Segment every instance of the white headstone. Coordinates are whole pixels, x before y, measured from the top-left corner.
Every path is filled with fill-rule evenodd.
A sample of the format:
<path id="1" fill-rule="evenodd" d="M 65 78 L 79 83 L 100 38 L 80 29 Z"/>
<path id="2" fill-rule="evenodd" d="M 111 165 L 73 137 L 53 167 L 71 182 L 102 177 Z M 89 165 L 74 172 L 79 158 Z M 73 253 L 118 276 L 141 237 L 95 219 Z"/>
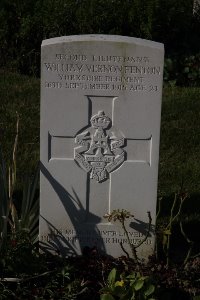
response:
<path id="1" fill-rule="evenodd" d="M 95 247 L 101 251 L 116 257 L 124 254 L 119 243 L 122 243 L 127 252 L 130 252 L 125 235 L 119 223 L 110 223 L 103 216 L 115 209 L 126 209 L 136 217 L 126 223 L 131 242 L 137 245 L 147 232 L 148 222 L 147 210 L 151 212 L 152 219 L 152 227 L 149 237 L 143 245 L 137 249 L 139 257 L 146 258 L 152 253 L 154 246 L 154 231 L 156 207 L 161 105 L 164 49 L 162 44 L 154 42 L 130 37 L 98 35 L 85 35 L 54 38 L 42 42 L 41 72 L 41 161 L 40 240 L 49 249 L 58 247 L 61 252 L 65 250 L 67 254 L 80 254 L 84 246 Z"/>

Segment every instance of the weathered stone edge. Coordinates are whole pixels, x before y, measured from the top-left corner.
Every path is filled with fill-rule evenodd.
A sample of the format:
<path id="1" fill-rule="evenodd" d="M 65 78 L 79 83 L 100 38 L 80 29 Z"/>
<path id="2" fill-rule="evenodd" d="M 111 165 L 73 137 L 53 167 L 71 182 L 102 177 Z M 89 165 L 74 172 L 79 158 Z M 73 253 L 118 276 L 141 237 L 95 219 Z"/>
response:
<path id="1" fill-rule="evenodd" d="M 156 42 L 148 40 L 137 38 L 125 36 L 115 35 L 98 35 L 92 34 L 90 35 L 79 35 L 65 36 L 48 39 L 42 41 L 42 47 L 44 46 L 61 43 L 69 42 L 92 42 L 92 41 L 96 42 L 100 41 L 113 42 L 119 43 L 120 42 L 134 44 L 156 48 L 163 50 L 165 46 L 161 43 Z"/>

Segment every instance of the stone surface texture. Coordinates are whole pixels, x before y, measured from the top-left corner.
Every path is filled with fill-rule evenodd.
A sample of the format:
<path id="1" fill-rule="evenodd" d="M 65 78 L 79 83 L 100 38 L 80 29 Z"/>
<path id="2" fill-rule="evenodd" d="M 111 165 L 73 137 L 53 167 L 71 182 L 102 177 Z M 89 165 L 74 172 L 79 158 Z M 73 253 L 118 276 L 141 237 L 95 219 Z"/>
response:
<path id="1" fill-rule="evenodd" d="M 147 212 L 151 212 L 152 220 L 152 226 L 149 237 L 142 246 L 136 249 L 140 258 L 146 258 L 152 253 L 154 246 L 155 215 L 156 211 L 160 124 L 161 108 L 164 48 L 162 44 L 140 39 L 120 36 L 92 35 L 81 35 L 55 38 L 43 41 L 42 46 L 41 69 L 41 130 L 40 231 L 39 235 L 41 243 L 45 248 L 68 254 L 80 254 L 84 246 L 97 247 L 99 251 L 116 257 L 124 254 L 119 243 L 122 243 L 127 252 L 130 252 L 126 237 L 119 223 L 110 223 L 103 216 L 115 209 L 125 209 L 131 212 L 135 218 L 126 220 L 127 228 L 132 243 L 138 244 L 145 235 L 148 227 L 148 219 Z"/>

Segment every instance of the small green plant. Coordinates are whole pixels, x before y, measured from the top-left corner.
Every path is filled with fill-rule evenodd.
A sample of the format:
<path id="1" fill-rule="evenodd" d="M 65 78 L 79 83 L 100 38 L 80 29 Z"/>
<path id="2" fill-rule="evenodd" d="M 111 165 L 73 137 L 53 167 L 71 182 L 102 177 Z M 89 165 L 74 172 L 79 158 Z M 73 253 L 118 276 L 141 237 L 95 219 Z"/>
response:
<path id="1" fill-rule="evenodd" d="M 141 241 L 140 243 L 136 245 L 136 246 L 132 244 L 127 230 L 125 224 L 126 219 L 128 219 L 135 216 L 131 214 L 131 213 L 124 209 L 121 210 L 117 209 L 118 210 L 113 210 L 110 214 L 106 214 L 104 217 L 108 219 L 109 222 L 114 221 L 114 222 L 118 221 L 120 222 L 128 241 L 128 243 L 130 247 L 132 255 L 132 258 L 136 264 L 139 264 L 139 262 L 136 249 L 142 245 L 147 239 L 149 235 L 151 227 L 151 224 L 152 220 L 150 212 L 147 212 L 149 221 L 148 228 L 147 232 L 145 236 Z M 121 247 L 129 259 L 129 255 L 127 251 L 126 251 L 121 242 Z"/>
<path id="2" fill-rule="evenodd" d="M 146 276 L 143 276 L 141 273 L 137 272 L 133 272 L 127 276 L 124 274 L 118 274 L 117 270 L 114 267 L 109 274 L 106 286 L 101 289 L 100 291 L 101 295 L 100 299 L 103 300 L 113 300 L 117 299 L 122 300 L 144 300 L 148 299 L 150 300 L 154 300 L 153 295 L 155 290 L 155 286 L 152 283 L 150 277 Z"/>

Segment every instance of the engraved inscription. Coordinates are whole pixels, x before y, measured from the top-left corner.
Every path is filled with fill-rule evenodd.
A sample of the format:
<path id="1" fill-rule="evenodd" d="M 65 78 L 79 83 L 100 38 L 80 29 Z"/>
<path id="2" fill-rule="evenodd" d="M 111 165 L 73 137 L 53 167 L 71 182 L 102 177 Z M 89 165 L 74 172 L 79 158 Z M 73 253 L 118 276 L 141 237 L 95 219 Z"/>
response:
<path id="1" fill-rule="evenodd" d="M 155 93 L 159 91 L 157 84 L 152 85 L 151 78 L 153 79 L 162 76 L 161 66 L 153 64 L 150 57 L 106 55 L 98 55 L 92 54 L 88 55 L 84 54 L 76 54 L 70 53 L 66 48 L 66 53 L 56 53 L 53 60 L 49 62 L 47 61 L 43 63 L 44 71 L 52 75 L 51 81 L 45 83 L 45 88 L 52 89 L 60 89 L 85 90 L 130 91 L 140 93 Z M 53 77 L 55 73 L 56 77 Z"/>
<path id="2" fill-rule="evenodd" d="M 124 146 L 125 138 L 121 135 L 117 133 L 111 129 L 108 133 L 106 132 L 111 126 L 112 121 L 103 111 L 99 111 L 96 115 L 92 116 L 91 120 L 91 127 L 77 135 L 75 139 L 75 143 L 80 147 L 76 147 L 74 151 L 74 158 L 81 168 L 90 173 L 90 178 L 100 182 L 107 180 L 109 177 L 109 173 L 110 173 L 120 167 L 123 163 L 125 159 L 125 151 L 121 148 Z"/>
<path id="3" fill-rule="evenodd" d="M 45 242 L 53 240 L 59 236 L 64 236 L 65 240 L 71 243 L 82 243 L 80 242 L 89 243 L 95 243 L 102 242 L 102 241 L 106 244 L 128 244 L 129 242 L 126 236 L 125 232 L 121 231 L 109 230 L 99 230 L 97 231 L 97 235 L 94 235 L 94 233 L 87 230 L 81 230 L 77 229 L 77 230 L 70 229 L 64 230 L 65 229 L 61 229 L 59 230 L 52 230 L 51 234 L 43 235 L 42 234 L 41 239 L 44 243 Z M 144 235 L 136 231 L 128 231 L 130 242 L 135 245 L 139 244 L 144 237 Z M 146 241 L 143 243 L 146 245 L 152 245 L 152 238 L 148 237 Z"/>
<path id="4" fill-rule="evenodd" d="M 91 65 L 87 64 L 74 64 L 48 63 L 44 63 L 45 66 L 47 71 L 54 72 L 71 72 L 80 73 L 87 72 L 106 73 L 123 73 L 128 74 L 126 73 L 134 74 L 138 74 L 142 75 L 146 74 L 155 75 L 160 75 L 161 71 L 159 66 L 135 66 L 129 65 L 123 66 L 117 65 L 99 65 L 95 64 Z"/>
<path id="5" fill-rule="evenodd" d="M 127 62 L 132 63 L 149 63 L 149 57 L 144 56 L 144 57 L 138 57 L 129 56 L 125 57 L 117 55 L 92 55 L 92 61 L 106 62 L 121 63 Z M 66 53 L 68 54 L 61 53 L 57 53 L 56 56 L 56 60 L 75 61 L 86 61 L 88 60 L 88 56 L 86 55 L 74 54 Z M 68 52 L 67 48 L 66 51 L 67 52 Z"/>

